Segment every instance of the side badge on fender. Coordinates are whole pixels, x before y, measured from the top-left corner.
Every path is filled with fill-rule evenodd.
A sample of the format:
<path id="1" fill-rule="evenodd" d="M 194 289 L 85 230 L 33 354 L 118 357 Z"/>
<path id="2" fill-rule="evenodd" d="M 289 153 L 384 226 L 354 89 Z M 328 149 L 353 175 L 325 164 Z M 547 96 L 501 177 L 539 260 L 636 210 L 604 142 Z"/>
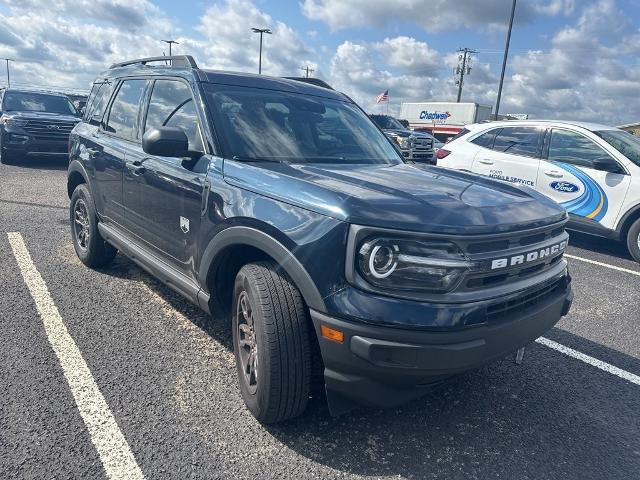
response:
<path id="1" fill-rule="evenodd" d="M 182 216 L 180 216 L 180 228 L 184 234 L 188 233 L 190 228 L 190 224 L 189 219 L 186 218 Z"/>
<path id="2" fill-rule="evenodd" d="M 550 183 L 550 187 L 554 190 L 559 192 L 568 193 L 574 193 L 580 190 L 579 186 L 569 182 L 563 181 L 555 181 Z"/>

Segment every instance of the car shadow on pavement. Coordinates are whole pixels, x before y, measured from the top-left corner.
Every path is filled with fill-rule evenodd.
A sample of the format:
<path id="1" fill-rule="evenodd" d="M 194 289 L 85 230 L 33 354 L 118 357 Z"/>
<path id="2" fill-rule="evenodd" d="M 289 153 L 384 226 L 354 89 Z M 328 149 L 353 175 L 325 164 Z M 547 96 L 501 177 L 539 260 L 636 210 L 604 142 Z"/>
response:
<path id="1" fill-rule="evenodd" d="M 400 408 L 381 410 L 362 407 L 340 417 L 331 417 L 323 395 L 314 396 L 302 417 L 281 424 L 264 426 L 278 442 L 300 455 L 335 472 L 326 476 L 354 475 L 379 477 L 400 475 L 404 478 L 554 478 L 571 479 L 602 478 L 613 479 L 632 478 L 640 467 L 639 417 L 640 401 L 638 386 L 539 344 L 528 346 L 523 365 L 516 365 L 511 357 L 478 370 L 464 374 L 434 388 L 423 397 Z M 231 332 L 227 321 L 212 318 L 148 275 L 127 259 L 119 255 L 113 267 L 103 272 L 110 275 L 142 282 L 178 312 L 220 344 L 232 352 Z M 636 374 L 640 374 L 640 359 L 630 356 L 559 329 L 555 328 L 546 336 L 565 345 Z"/>
<path id="2" fill-rule="evenodd" d="M 334 418 L 328 416 L 325 409 L 310 408 L 304 416 L 281 425 L 267 426 L 269 432 L 288 447 L 320 464 L 350 474 L 377 476 L 400 475 L 407 478 L 631 478 L 640 466 L 638 431 L 640 404 L 638 386 L 538 344 L 529 347 L 523 365 L 516 365 L 512 359 L 506 359 L 477 371 L 460 376 L 448 383 L 435 388 L 423 398 L 401 408 L 390 410 L 360 409 L 342 417 Z M 640 373 L 640 360 L 555 329 L 550 333 L 583 352 L 601 357 L 617 366 Z"/>
<path id="3" fill-rule="evenodd" d="M 609 255 L 615 257 L 626 260 L 634 261 L 628 251 L 624 242 L 603 238 L 574 231 L 569 231 L 570 236 L 569 245 L 577 248 L 591 251 L 605 255 Z"/>
<path id="4" fill-rule="evenodd" d="M 53 170 L 66 171 L 68 167 L 68 158 L 66 157 L 61 158 L 51 157 L 30 157 L 19 160 L 15 163 L 14 168 L 21 168 L 43 170 Z"/>

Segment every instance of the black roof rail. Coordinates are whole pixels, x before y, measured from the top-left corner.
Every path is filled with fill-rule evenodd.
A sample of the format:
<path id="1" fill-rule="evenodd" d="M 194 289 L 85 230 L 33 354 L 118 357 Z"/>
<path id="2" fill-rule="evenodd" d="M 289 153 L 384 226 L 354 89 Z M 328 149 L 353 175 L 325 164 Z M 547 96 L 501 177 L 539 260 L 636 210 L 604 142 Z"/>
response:
<path id="1" fill-rule="evenodd" d="M 314 77 L 282 77 L 286 79 L 293 80 L 310 84 L 324 88 L 334 90 L 328 83 L 318 78 Z"/>
<path id="2" fill-rule="evenodd" d="M 170 62 L 168 66 L 176 67 L 180 67 L 194 69 L 199 69 L 193 57 L 189 55 L 173 55 L 171 56 L 161 56 L 136 59 L 118 63 L 115 63 L 110 66 L 110 69 L 138 64 L 145 65 L 154 62 Z"/>

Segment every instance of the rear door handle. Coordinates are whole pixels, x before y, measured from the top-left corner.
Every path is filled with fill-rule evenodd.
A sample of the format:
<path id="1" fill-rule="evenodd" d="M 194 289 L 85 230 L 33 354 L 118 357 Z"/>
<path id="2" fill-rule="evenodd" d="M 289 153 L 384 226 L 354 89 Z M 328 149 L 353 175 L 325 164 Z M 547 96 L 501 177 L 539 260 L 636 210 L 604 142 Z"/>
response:
<path id="1" fill-rule="evenodd" d="M 492 165 L 495 163 L 492 160 L 488 159 L 482 159 L 478 162 L 487 165 Z"/>
<path id="2" fill-rule="evenodd" d="M 146 170 L 146 169 L 143 164 L 143 160 L 136 160 L 132 162 L 127 164 L 127 168 L 131 171 L 133 175 L 139 175 L 143 174 Z"/>
<path id="3" fill-rule="evenodd" d="M 563 173 L 559 171 L 555 170 L 545 170 L 544 173 L 548 176 L 555 178 L 561 178 L 563 177 Z"/>

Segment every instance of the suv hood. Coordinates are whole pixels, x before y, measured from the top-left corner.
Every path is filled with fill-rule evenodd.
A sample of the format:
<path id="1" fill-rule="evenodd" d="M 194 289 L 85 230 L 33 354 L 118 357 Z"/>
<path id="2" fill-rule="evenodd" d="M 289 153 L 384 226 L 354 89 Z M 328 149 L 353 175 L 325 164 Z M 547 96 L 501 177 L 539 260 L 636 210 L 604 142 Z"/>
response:
<path id="1" fill-rule="evenodd" d="M 395 165 L 315 165 L 272 163 L 243 163 L 225 159 L 224 168 L 225 180 L 231 184 L 312 211 L 354 224 L 422 232 L 464 234 L 505 232 L 555 223 L 566 218 L 566 212 L 561 206 L 529 188 L 466 173 L 435 167 L 405 164 Z"/>
<path id="2" fill-rule="evenodd" d="M 7 111 L 2 113 L 17 119 L 24 120 L 34 120 L 67 121 L 78 122 L 81 120 L 80 117 L 68 114 L 63 114 L 47 112 L 27 111 L 19 111 Z"/>

